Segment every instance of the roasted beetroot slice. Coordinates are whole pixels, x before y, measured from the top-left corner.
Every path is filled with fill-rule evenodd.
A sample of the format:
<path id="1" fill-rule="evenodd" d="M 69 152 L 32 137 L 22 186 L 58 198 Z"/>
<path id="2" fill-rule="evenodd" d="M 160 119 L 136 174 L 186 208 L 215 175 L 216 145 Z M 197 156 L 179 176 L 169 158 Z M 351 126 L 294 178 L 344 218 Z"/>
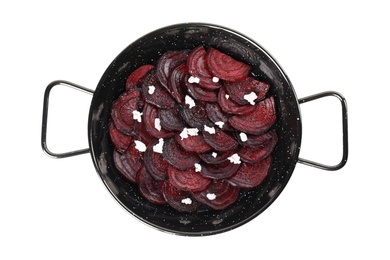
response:
<path id="1" fill-rule="evenodd" d="M 166 181 L 165 182 L 163 186 L 163 195 L 166 201 L 171 207 L 180 212 L 195 212 L 198 208 L 200 205 L 200 203 L 194 199 L 191 193 L 187 191 L 177 189 L 177 188 L 173 186 L 170 182 Z"/>
<path id="2" fill-rule="evenodd" d="M 135 143 L 132 143 L 129 147 L 124 154 L 121 154 L 115 150 L 113 154 L 114 162 L 117 168 L 123 176 L 127 179 L 132 182 L 136 182 L 136 175 L 138 171 L 139 171 L 143 164 L 143 154 L 135 148 Z"/>
<path id="3" fill-rule="evenodd" d="M 268 174 L 272 160 L 271 156 L 270 156 L 258 162 L 252 164 L 248 163 L 243 163 L 240 168 L 235 175 L 228 180 L 231 184 L 240 188 L 254 188 L 261 184 Z"/>
<path id="4" fill-rule="evenodd" d="M 219 89 L 222 85 L 218 82 L 220 81 L 214 82 L 213 80 L 213 76 L 210 70 L 208 69 L 206 59 L 207 54 L 206 51 L 203 46 L 198 46 L 198 47 L 192 50 L 188 57 L 187 62 L 188 71 L 190 75 L 199 79 L 199 85 L 205 89 L 210 90 L 214 90 Z"/>
<path id="5" fill-rule="evenodd" d="M 136 122 L 133 118 L 133 123 L 126 123 L 122 116 L 121 110 L 124 105 L 128 102 L 133 99 L 138 99 L 140 95 L 140 91 L 133 91 L 129 92 L 126 92 L 121 95 L 114 103 L 111 110 L 111 117 L 114 124 L 117 129 L 121 132 L 128 135 L 132 134 L 134 131 L 134 129 Z"/>
<path id="6" fill-rule="evenodd" d="M 184 138 L 181 137 L 180 134 L 176 134 L 175 138 L 177 143 L 186 151 L 190 152 L 203 153 L 208 151 L 212 149 L 212 147 L 204 140 L 203 135 L 199 133 L 198 135 L 193 136 L 189 135 L 188 137 Z"/>
<path id="7" fill-rule="evenodd" d="M 261 145 L 255 148 L 253 148 L 249 146 L 242 146 L 240 150 L 238 152 L 238 156 L 239 154 L 241 160 L 245 162 L 254 163 L 259 161 L 269 156 L 273 151 L 276 145 L 278 140 L 277 135 L 274 135 L 273 137 L 267 140 Z"/>
<path id="8" fill-rule="evenodd" d="M 139 87 L 141 85 L 142 81 L 142 80 L 150 70 L 154 68 L 154 66 L 149 64 L 147 64 L 139 67 L 132 72 L 127 79 L 126 84 L 126 91 L 129 91 Z"/>
<path id="9" fill-rule="evenodd" d="M 199 153 L 199 156 L 202 161 L 208 164 L 219 164 L 225 161 L 229 156 L 235 152 L 235 150 L 231 151 L 227 151 L 223 152 L 213 150 L 205 153 Z"/>
<path id="10" fill-rule="evenodd" d="M 188 152 L 183 150 L 180 146 L 175 140 L 175 138 L 172 138 L 164 140 L 163 149 L 163 156 L 165 160 L 173 166 L 181 170 L 186 170 L 191 168 L 194 167 L 194 164 L 199 162 L 199 158 L 196 153 L 194 153 Z"/>
<path id="11" fill-rule="evenodd" d="M 241 115 L 243 116 L 236 115 L 229 118 L 229 123 L 230 121 L 231 126 L 240 131 L 250 134 L 257 135 L 261 134 L 265 132 L 275 123 L 276 119 L 276 113 L 274 99 L 271 95 L 271 97 L 265 99 L 261 101 L 254 106 L 255 110 L 250 113 L 246 115 Z"/>
<path id="12" fill-rule="evenodd" d="M 130 99 L 126 102 L 123 105 L 120 109 L 120 114 L 124 122 L 129 125 L 133 125 L 138 124 L 138 121 L 134 118 L 136 118 L 134 114 L 134 113 L 138 112 L 140 105 L 141 107 L 142 102 L 140 102 L 140 97 L 135 97 Z M 135 90 L 131 92 L 139 92 Z"/>
<path id="13" fill-rule="evenodd" d="M 218 151 L 231 151 L 237 148 L 238 144 L 238 143 L 235 138 L 234 138 L 228 134 L 216 127 L 214 127 L 215 131 L 215 133 L 211 134 L 210 132 L 206 131 L 203 132 L 203 136 L 205 141 L 213 148 Z"/>
<path id="14" fill-rule="evenodd" d="M 161 153 L 155 152 L 153 147 L 158 144 L 159 141 L 156 140 L 149 144 L 144 154 L 144 164 L 149 173 L 150 173 L 155 180 L 165 180 L 167 177 L 167 170 L 169 165 L 168 163 L 163 157 Z"/>
<path id="15" fill-rule="evenodd" d="M 214 76 L 224 80 L 234 82 L 244 80 L 248 75 L 252 67 L 242 62 L 238 61 L 230 56 L 214 48 L 209 47 L 207 51 L 207 59 L 206 57 L 208 67 Z"/>
<path id="16" fill-rule="evenodd" d="M 269 89 L 270 85 L 264 82 L 257 80 L 252 77 L 248 77 L 242 81 L 236 82 L 226 82 L 224 85 L 231 99 L 241 105 L 246 105 L 250 104 L 249 99 L 251 95 L 255 95 L 252 102 L 257 102 L 264 99 Z"/>
<path id="17" fill-rule="evenodd" d="M 219 90 L 218 97 L 218 102 L 223 111 L 230 114 L 241 115 L 249 114 L 250 113 L 254 111 L 255 107 L 256 106 L 250 105 L 241 105 L 232 100 L 224 87 Z"/>
<path id="18" fill-rule="evenodd" d="M 153 178 L 144 166 L 137 175 L 137 181 L 140 193 L 149 201 L 155 204 L 164 204 L 166 203 L 165 199 L 163 195 L 163 187 L 164 181 L 158 181 Z"/>
<path id="19" fill-rule="evenodd" d="M 204 190 L 211 183 L 211 179 L 204 177 L 200 172 L 196 172 L 194 167 L 191 168 L 186 170 L 180 170 L 172 166 L 171 165 L 168 169 L 168 175 L 169 181 L 172 185 L 181 190 L 191 191 L 192 192 L 196 192 Z"/>
<path id="20" fill-rule="evenodd" d="M 159 80 L 156 75 L 155 69 L 151 69 L 145 77 L 142 84 L 142 93 L 144 98 L 147 103 L 152 104 L 160 108 L 173 108 L 175 105 L 175 101 L 167 89 L 164 88 L 159 81 Z"/>
<path id="21" fill-rule="evenodd" d="M 182 131 L 185 126 L 186 128 L 186 125 L 182 118 L 180 114 L 180 110 L 179 106 L 171 109 L 160 109 L 159 112 L 160 123 L 163 128 L 170 131 Z"/>
<path id="22" fill-rule="evenodd" d="M 158 117 L 159 113 L 158 108 L 150 104 L 146 103 L 144 106 L 143 113 L 143 121 L 145 125 L 146 130 L 153 136 L 157 138 L 167 138 L 171 137 L 175 134 L 174 133 L 165 129 L 161 127 L 158 120 L 160 119 Z"/>
<path id="23" fill-rule="evenodd" d="M 225 179 L 231 177 L 240 168 L 240 164 L 236 164 L 232 163 L 228 160 L 226 160 L 219 164 L 202 164 L 201 172 L 203 176 L 213 179 Z"/>
<path id="24" fill-rule="evenodd" d="M 223 112 L 219 104 L 217 103 L 207 103 L 205 106 L 206 112 L 209 119 L 220 128 L 220 129 L 229 131 L 233 129 L 228 121 L 230 116 L 227 113 Z"/>
<path id="25" fill-rule="evenodd" d="M 185 87 L 185 81 L 188 74 L 188 72 L 187 67 L 185 63 L 182 63 L 174 68 L 168 78 L 168 88 L 173 98 L 180 104 L 184 102 L 185 92 L 184 85 Z"/>
<path id="26" fill-rule="evenodd" d="M 181 115 L 183 119 L 189 126 L 200 129 L 204 129 L 203 128 L 205 124 L 209 125 L 212 123 L 207 119 L 207 114 L 205 109 L 205 105 L 203 102 L 199 102 L 194 106 L 190 108 L 188 107 L 190 106 L 183 106 L 180 112 Z"/>
<path id="27" fill-rule="evenodd" d="M 124 153 L 129 146 L 132 141 L 132 137 L 124 134 L 117 129 L 112 121 L 110 121 L 109 126 L 109 130 L 110 138 L 116 150 L 121 153 Z"/>
<path id="28" fill-rule="evenodd" d="M 173 69 L 179 65 L 186 62 L 188 56 L 188 52 L 187 50 L 175 51 L 177 50 L 173 51 L 168 51 L 163 54 L 159 59 L 156 66 L 156 74 L 162 86 L 169 90 L 168 82 L 168 78 Z"/>
<path id="29" fill-rule="evenodd" d="M 237 200 L 239 193 L 240 189 L 237 187 L 230 184 L 225 180 L 214 180 L 204 191 L 198 192 L 193 193 L 194 198 L 200 202 L 206 205 L 215 210 L 222 210 L 226 208 L 232 204 Z"/>
<path id="30" fill-rule="evenodd" d="M 186 81 L 186 84 L 188 93 L 196 100 L 197 100 L 205 102 L 217 102 L 217 94 L 216 92 L 203 89 L 199 84 L 193 83 L 189 83 L 187 79 Z M 187 77 L 185 78 L 188 78 L 188 74 Z"/>
<path id="31" fill-rule="evenodd" d="M 256 148 L 263 145 L 263 144 L 269 140 L 274 138 L 277 139 L 277 134 L 275 130 L 271 130 L 261 135 L 247 135 L 247 140 L 242 144 L 250 146 L 252 148 Z"/>

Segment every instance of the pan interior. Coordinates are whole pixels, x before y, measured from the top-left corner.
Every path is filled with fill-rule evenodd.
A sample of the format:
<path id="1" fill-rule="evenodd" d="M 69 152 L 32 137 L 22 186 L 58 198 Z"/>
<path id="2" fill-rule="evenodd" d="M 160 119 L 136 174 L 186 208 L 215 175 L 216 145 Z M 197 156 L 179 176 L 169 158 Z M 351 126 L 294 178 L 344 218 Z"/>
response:
<path id="1" fill-rule="evenodd" d="M 88 130 L 92 158 L 96 169 L 108 190 L 123 207 L 134 216 L 146 223 L 161 230 L 182 235 L 210 235 L 230 230 L 243 224 L 254 218 L 268 207 L 279 195 L 287 183 L 294 169 L 297 162 L 301 140 L 301 122 L 298 101 L 291 83 L 276 61 L 259 45 L 250 39 L 232 30 L 215 25 L 195 23 L 197 24 L 179 24 L 163 28 L 150 33 L 138 39 L 119 54 L 106 70 L 97 86 L 90 108 Z M 265 181 L 255 189 L 241 191 L 238 201 L 226 209 L 219 211 L 202 208 L 195 213 L 180 213 L 166 205 L 156 205 L 149 202 L 140 195 L 136 186 L 126 181 L 116 169 L 113 160 L 113 147 L 109 138 L 108 129 L 111 107 L 114 102 L 124 90 L 127 77 L 135 69 L 144 64 L 154 64 L 161 54 L 169 50 L 191 49 L 200 45 L 212 46 L 234 57 L 251 65 L 253 76 L 270 84 L 270 94 L 275 97 L 277 112 L 277 121 L 274 127 L 278 133 L 279 141 L 273 153 L 273 160 L 269 174 Z"/>

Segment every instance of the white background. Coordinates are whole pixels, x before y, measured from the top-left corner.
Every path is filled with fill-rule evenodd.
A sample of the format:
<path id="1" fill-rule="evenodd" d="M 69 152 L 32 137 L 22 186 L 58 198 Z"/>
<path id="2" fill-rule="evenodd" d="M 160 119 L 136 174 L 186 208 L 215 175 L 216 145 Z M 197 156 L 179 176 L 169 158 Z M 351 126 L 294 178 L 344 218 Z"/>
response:
<path id="1" fill-rule="evenodd" d="M 0 108 L 1 113 L 0 232 L 0 259 L 124 259 L 133 257 L 169 259 L 294 259 L 389 259 L 390 224 L 389 201 L 389 114 L 389 7 L 383 1 L 243 1 L 228 2 L 199 1 L 47 1 L 2 1 L 0 5 Z M 122 209 L 108 193 L 95 171 L 90 154 L 64 159 L 51 159 L 42 152 L 40 144 L 43 92 L 47 84 L 54 80 L 63 79 L 94 89 L 109 63 L 129 44 L 146 33 L 164 26 L 183 22 L 208 22 L 232 28 L 252 38 L 263 46 L 276 58 L 288 75 L 299 98 L 326 90 L 335 90 L 343 94 L 348 101 L 350 154 L 348 164 L 339 171 L 329 172 L 298 164 L 287 187 L 271 207 L 252 221 L 232 231 L 210 237 L 182 237 L 164 233 L 144 225 Z M 327 163 L 337 163 L 341 155 L 341 135 L 340 106 L 336 98 L 327 99 L 302 105 L 303 137 L 301 156 Z M 87 147 L 87 119 L 91 96 L 72 90 L 58 88 L 53 90 L 51 100 L 48 141 L 50 148 L 58 152 Z"/>

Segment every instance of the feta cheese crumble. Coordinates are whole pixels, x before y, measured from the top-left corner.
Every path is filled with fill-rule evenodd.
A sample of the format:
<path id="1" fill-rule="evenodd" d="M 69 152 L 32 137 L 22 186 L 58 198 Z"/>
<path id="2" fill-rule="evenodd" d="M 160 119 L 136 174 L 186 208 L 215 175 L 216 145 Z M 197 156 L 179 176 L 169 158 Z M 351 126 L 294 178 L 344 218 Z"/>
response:
<path id="1" fill-rule="evenodd" d="M 135 147 L 138 151 L 142 152 L 145 152 L 146 150 L 146 146 L 143 142 L 136 140 L 133 142 L 137 145 Z"/>
<path id="2" fill-rule="evenodd" d="M 212 79 L 213 82 L 215 83 L 219 82 L 219 78 L 214 76 Z"/>
<path id="3" fill-rule="evenodd" d="M 209 127 L 206 125 L 204 125 L 204 131 L 205 131 L 211 134 L 215 134 L 215 128 L 213 127 Z"/>
<path id="4" fill-rule="evenodd" d="M 200 79 L 196 77 L 192 76 L 191 75 L 188 79 L 188 82 L 191 83 L 199 83 L 200 81 Z"/>
<path id="5" fill-rule="evenodd" d="M 151 85 L 151 86 L 148 87 L 148 92 L 150 95 L 154 93 L 155 89 L 155 87 Z"/>
<path id="6" fill-rule="evenodd" d="M 190 96 L 186 95 L 185 98 L 185 104 L 190 106 L 188 107 L 191 108 L 195 106 L 195 102 Z"/>
<path id="7" fill-rule="evenodd" d="M 201 165 L 199 163 L 196 163 L 194 164 L 195 168 L 195 172 L 201 172 Z"/>
<path id="8" fill-rule="evenodd" d="M 223 128 L 224 122 L 220 121 L 218 121 L 214 123 L 221 128 Z"/>
<path id="9" fill-rule="evenodd" d="M 155 118 L 154 123 L 155 128 L 159 131 L 161 131 L 161 127 L 160 120 L 159 118 Z"/>
<path id="10" fill-rule="evenodd" d="M 216 194 L 212 193 L 209 193 L 206 195 L 209 200 L 214 200 L 216 198 Z"/>
<path id="11" fill-rule="evenodd" d="M 192 202 L 191 198 L 184 198 L 186 199 L 182 199 L 181 202 L 182 203 L 188 205 L 192 204 Z"/>
<path id="12" fill-rule="evenodd" d="M 196 128 L 183 128 L 182 132 L 180 134 L 181 140 L 182 140 L 189 137 L 190 136 L 194 136 L 198 135 L 198 131 L 200 131 Z"/>
<path id="13" fill-rule="evenodd" d="M 217 153 L 215 152 L 213 152 L 212 155 L 212 157 L 216 158 L 217 157 Z"/>
<path id="14" fill-rule="evenodd" d="M 246 134 L 242 132 L 239 134 L 241 140 L 244 142 L 248 140 L 248 138 Z"/>
<path id="15" fill-rule="evenodd" d="M 229 99 L 230 96 L 227 94 L 225 94 L 225 98 L 228 99 Z"/>
<path id="16" fill-rule="evenodd" d="M 252 92 L 249 94 L 244 95 L 244 99 L 248 101 L 251 105 L 255 105 L 255 102 L 254 101 L 257 97 L 256 93 Z"/>
<path id="17" fill-rule="evenodd" d="M 241 163 L 240 158 L 240 156 L 236 153 L 227 158 L 230 162 L 235 164 L 239 164 Z"/>
<path id="18" fill-rule="evenodd" d="M 143 113 L 140 112 L 136 110 L 134 110 L 133 113 L 133 119 L 139 122 L 143 121 L 142 120 L 142 117 L 141 117 Z"/>
<path id="19" fill-rule="evenodd" d="M 158 143 L 157 144 L 153 146 L 153 151 L 157 153 L 162 153 L 163 151 L 162 152 L 163 148 L 164 140 L 163 138 L 160 138 Z"/>

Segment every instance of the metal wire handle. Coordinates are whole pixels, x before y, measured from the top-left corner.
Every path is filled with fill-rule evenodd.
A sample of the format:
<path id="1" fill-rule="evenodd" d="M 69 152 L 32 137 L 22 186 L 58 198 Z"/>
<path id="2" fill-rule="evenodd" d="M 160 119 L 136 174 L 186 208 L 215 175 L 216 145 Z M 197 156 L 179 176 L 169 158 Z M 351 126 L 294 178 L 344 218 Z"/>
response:
<path id="1" fill-rule="evenodd" d="M 347 104 L 345 98 L 340 94 L 336 92 L 332 91 L 327 91 L 302 98 L 297 101 L 301 104 L 321 98 L 328 96 L 332 96 L 338 98 L 341 103 L 342 107 L 342 117 L 343 149 L 343 153 L 341 161 L 335 165 L 327 165 L 301 158 L 298 158 L 298 162 L 307 165 L 311 166 L 325 170 L 333 171 L 341 169 L 346 163 L 348 158 L 348 131 L 347 108 Z"/>
<path id="2" fill-rule="evenodd" d="M 44 96 L 43 111 L 42 124 L 41 141 L 41 145 L 44 152 L 49 156 L 55 158 L 63 158 L 82 154 L 91 152 L 89 148 L 60 153 L 51 152 L 47 146 L 46 138 L 47 132 L 47 123 L 49 103 L 49 98 L 51 89 L 56 86 L 64 86 L 72 88 L 81 91 L 85 93 L 92 94 L 95 92 L 89 89 L 67 81 L 57 80 L 49 84 L 46 88 Z"/>

